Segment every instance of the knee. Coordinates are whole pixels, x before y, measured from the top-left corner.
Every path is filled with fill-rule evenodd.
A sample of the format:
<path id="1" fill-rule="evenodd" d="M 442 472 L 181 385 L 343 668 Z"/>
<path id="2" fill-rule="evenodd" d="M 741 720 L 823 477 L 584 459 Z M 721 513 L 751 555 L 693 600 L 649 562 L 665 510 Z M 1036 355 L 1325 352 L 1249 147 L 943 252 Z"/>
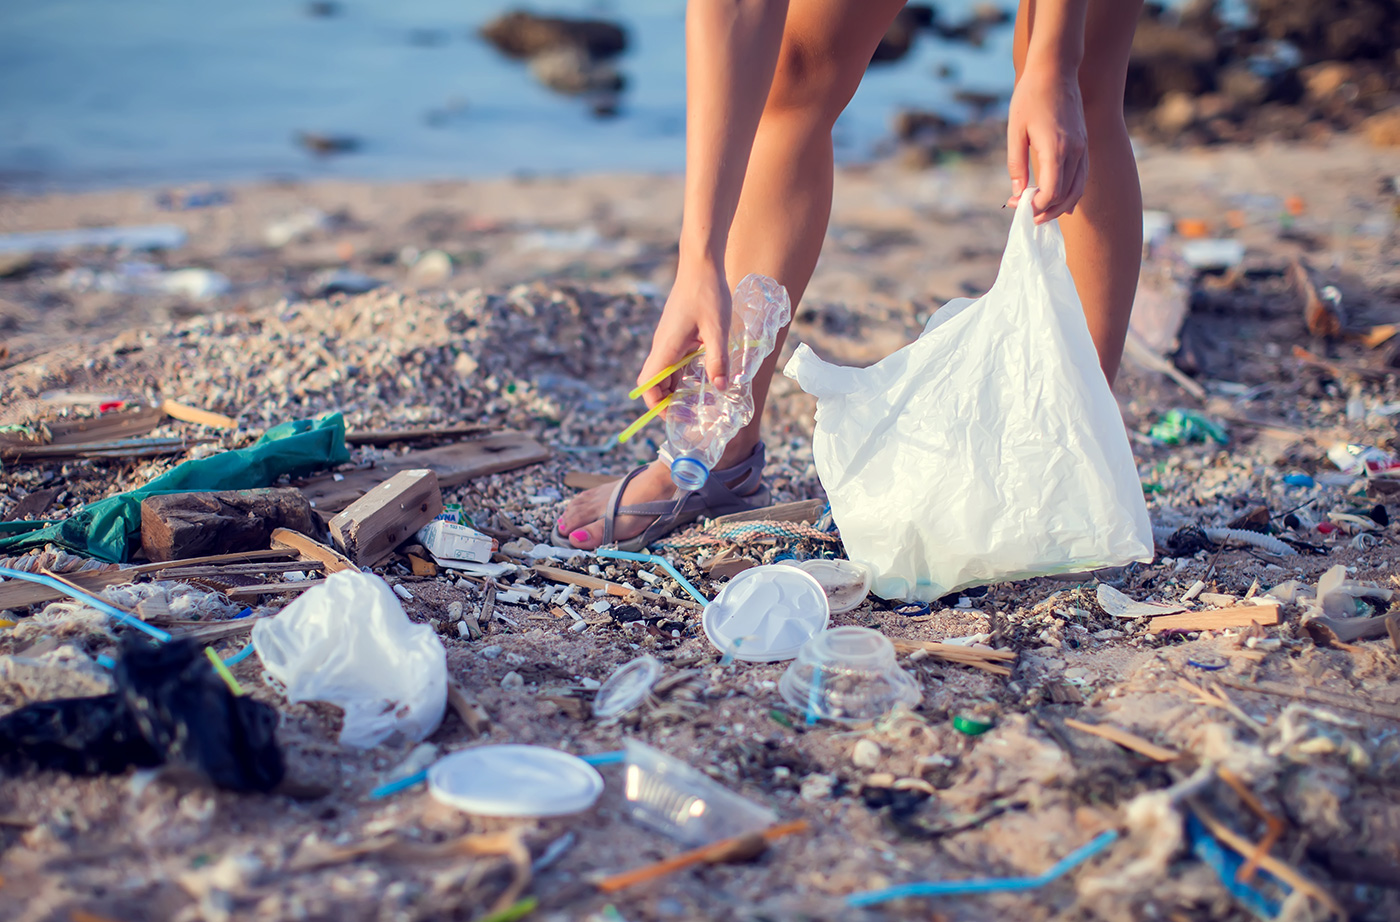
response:
<path id="1" fill-rule="evenodd" d="M 1091 67 L 1082 67 L 1079 73 L 1079 84 L 1086 123 L 1092 131 L 1095 126 L 1110 127 L 1123 124 L 1125 85 L 1122 75 L 1098 71 Z"/>
<path id="2" fill-rule="evenodd" d="M 834 53 L 825 53 L 799 41 L 785 40 L 780 52 L 765 109 L 765 115 L 784 115 L 799 114 L 812 119 L 834 123 L 857 86 L 864 69 L 863 65 L 852 74 L 853 68 Z"/>

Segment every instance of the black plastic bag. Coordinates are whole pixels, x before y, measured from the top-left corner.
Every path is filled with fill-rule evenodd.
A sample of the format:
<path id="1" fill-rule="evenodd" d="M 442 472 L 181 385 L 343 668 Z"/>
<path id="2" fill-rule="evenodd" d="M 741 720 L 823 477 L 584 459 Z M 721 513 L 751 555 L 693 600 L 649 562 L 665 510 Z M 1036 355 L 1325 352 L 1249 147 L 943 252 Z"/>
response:
<path id="1" fill-rule="evenodd" d="M 191 771 L 219 787 L 240 791 L 270 791 L 282 781 L 284 764 L 275 737 L 277 711 L 267 704 L 233 694 L 209 664 L 197 642 L 176 640 L 159 646 L 135 639 L 125 646 L 115 671 L 117 691 L 109 695 L 38 702 L 0 717 L 0 762 L 7 770 L 50 769 L 76 774 L 120 773 L 130 767 L 167 766 Z"/>

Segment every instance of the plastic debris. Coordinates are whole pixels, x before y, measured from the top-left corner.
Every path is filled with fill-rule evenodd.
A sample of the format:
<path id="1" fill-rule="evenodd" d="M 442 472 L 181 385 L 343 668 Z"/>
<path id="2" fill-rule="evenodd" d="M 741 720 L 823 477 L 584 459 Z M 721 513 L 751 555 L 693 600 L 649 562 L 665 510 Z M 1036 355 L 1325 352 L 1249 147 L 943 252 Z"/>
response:
<path id="1" fill-rule="evenodd" d="M 191 771 L 217 786 L 238 791 L 270 791 L 282 781 L 284 768 L 275 737 L 278 715 L 272 706 L 232 693 L 193 641 L 179 640 L 155 646 L 138 639 L 124 645 L 114 672 L 116 692 L 96 697 L 60 699 L 32 704 L 0 717 L 0 760 L 10 771 L 27 768 L 52 769 L 78 774 L 120 773 L 131 767 L 166 767 Z"/>
<path id="2" fill-rule="evenodd" d="M 705 845 L 718 840 L 761 830 L 776 823 L 776 814 L 728 790 L 698 770 L 632 738 L 625 741 L 626 765 L 624 792 L 627 813 L 636 822 L 688 845 Z"/>
<path id="3" fill-rule="evenodd" d="M 933 601 L 959 589 L 1001 580 L 1093 569 L 1152 559 L 1151 532 L 1145 502 L 1119 409 L 1103 375 L 1064 256 L 1063 241 L 1056 225 L 1034 226 L 1031 189 L 1020 200 L 996 283 L 981 300 L 956 299 L 935 312 L 917 341 L 867 368 L 840 367 L 820 360 L 806 344 L 799 347 L 784 372 L 818 400 L 813 456 L 849 557 L 873 571 L 872 590 L 882 598 Z"/>
<path id="4" fill-rule="evenodd" d="M 1228 443 L 1228 436 L 1224 429 L 1200 412 L 1175 407 L 1165 413 L 1149 432 L 1150 437 L 1165 445 L 1179 445 L 1212 440 L 1222 445 Z"/>
<path id="5" fill-rule="evenodd" d="M 805 712 L 810 724 L 815 718 L 849 722 L 879 719 L 899 706 L 914 706 L 922 696 L 918 683 L 896 663 L 894 644 L 879 632 L 868 628 L 845 626 L 822 631 L 806 643 L 780 679 L 779 692 L 788 704 Z"/>
<path id="6" fill-rule="evenodd" d="M 253 628 L 253 643 L 268 673 L 284 686 L 291 702 L 324 701 L 341 707 L 345 712 L 340 741 L 345 745 L 369 749 L 397 735 L 416 743 L 435 731 L 443 718 L 447 697 L 446 652 L 430 626 L 410 622 L 389 584 L 376 575 L 345 570 L 331 574 L 325 582 L 306 591 L 278 615 L 260 620 Z"/>

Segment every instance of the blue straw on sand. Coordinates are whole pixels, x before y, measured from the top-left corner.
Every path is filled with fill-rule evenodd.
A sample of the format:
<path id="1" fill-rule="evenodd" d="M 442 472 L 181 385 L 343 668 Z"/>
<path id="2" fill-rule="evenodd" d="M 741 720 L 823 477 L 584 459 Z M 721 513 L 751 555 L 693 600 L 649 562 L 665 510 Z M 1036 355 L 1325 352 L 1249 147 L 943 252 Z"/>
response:
<path id="1" fill-rule="evenodd" d="M 596 556 L 652 563 L 661 567 L 678 582 L 681 587 L 694 599 L 701 605 L 709 605 L 709 600 L 699 593 L 696 589 L 666 558 L 656 554 L 628 552 L 609 548 L 600 548 L 595 551 Z"/>

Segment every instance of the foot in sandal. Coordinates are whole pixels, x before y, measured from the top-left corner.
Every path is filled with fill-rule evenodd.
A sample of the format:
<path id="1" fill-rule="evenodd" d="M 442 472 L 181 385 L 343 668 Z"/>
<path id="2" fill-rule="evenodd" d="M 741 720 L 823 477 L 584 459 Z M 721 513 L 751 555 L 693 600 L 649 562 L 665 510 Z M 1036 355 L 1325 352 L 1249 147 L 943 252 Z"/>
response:
<path id="1" fill-rule="evenodd" d="M 637 468 L 619 481 L 590 489 L 576 497 L 559 520 L 552 540 L 557 546 L 589 549 L 614 544 L 625 550 L 637 550 L 702 517 L 710 517 L 767 506 L 771 497 L 761 478 L 765 458 L 764 445 L 760 442 L 743 461 L 713 472 L 703 488 L 690 494 L 676 488 L 666 464 L 660 460 Z"/>

